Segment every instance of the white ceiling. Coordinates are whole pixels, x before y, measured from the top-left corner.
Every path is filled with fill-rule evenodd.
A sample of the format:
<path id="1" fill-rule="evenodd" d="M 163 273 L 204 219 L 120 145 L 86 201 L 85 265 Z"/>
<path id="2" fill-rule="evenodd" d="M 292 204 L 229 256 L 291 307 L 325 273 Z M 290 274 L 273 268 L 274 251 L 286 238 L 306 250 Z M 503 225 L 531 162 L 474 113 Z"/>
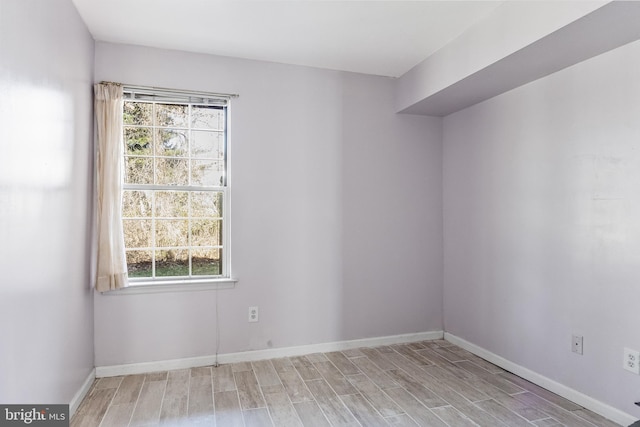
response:
<path id="1" fill-rule="evenodd" d="M 278 0 L 72 0 L 96 40 L 180 50 L 388 76 L 398 77 L 455 38 L 491 12 L 502 1 L 380 1 Z"/>

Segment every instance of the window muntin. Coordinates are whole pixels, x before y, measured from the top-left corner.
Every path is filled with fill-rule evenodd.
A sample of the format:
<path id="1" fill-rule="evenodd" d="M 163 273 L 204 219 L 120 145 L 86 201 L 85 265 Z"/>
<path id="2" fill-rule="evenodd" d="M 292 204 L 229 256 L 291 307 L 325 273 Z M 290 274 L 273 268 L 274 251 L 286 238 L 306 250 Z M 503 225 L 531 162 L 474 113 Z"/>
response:
<path id="1" fill-rule="evenodd" d="M 123 123 L 124 161 L 123 220 L 127 264 L 131 282 L 146 282 L 229 277 L 228 252 L 228 224 L 226 208 L 228 196 L 227 175 L 227 106 L 202 104 L 191 102 L 167 102 L 134 99 L 124 100 Z"/>

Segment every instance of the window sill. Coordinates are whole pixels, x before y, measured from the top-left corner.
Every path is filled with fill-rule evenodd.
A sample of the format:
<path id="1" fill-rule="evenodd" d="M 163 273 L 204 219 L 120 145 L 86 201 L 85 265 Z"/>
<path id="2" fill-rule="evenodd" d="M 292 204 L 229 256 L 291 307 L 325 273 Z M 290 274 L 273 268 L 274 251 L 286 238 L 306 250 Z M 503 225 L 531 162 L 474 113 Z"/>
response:
<path id="1" fill-rule="evenodd" d="M 186 292 L 225 289 L 230 289 L 235 288 L 238 279 L 232 278 L 220 278 L 218 279 L 190 280 L 180 280 L 157 282 L 133 282 L 127 287 L 115 290 L 100 293 L 106 296 L 131 295 L 138 294 L 159 293 Z"/>

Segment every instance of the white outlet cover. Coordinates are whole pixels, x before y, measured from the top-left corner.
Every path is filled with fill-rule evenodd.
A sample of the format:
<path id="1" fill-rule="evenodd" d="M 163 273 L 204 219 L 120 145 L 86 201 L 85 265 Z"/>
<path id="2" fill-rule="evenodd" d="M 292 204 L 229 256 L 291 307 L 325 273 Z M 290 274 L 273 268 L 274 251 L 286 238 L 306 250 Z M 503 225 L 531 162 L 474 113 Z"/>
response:
<path id="1" fill-rule="evenodd" d="M 624 353 L 623 368 L 629 371 L 640 375 L 640 352 L 631 349 L 625 348 Z"/>
<path id="2" fill-rule="evenodd" d="M 575 353 L 582 355 L 583 353 L 583 337 L 574 335 L 572 337 L 572 351 Z"/>
<path id="3" fill-rule="evenodd" d="M 258 307 L 254 306 L 250 307 L 249 308 L 248 321 L 251 322 L 258 322 L 259 320 L 259 314 Z"/>

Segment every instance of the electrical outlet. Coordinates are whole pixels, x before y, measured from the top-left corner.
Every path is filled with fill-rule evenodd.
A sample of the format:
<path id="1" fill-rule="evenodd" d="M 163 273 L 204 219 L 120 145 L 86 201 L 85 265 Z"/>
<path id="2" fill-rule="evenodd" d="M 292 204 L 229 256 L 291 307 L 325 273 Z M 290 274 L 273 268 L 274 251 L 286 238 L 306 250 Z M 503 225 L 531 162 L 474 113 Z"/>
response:
<path id="1" fill-rule="evenodd" d="M 640 374 L 640 354 L 638 351 L 626 348 L 624 350 L 624 356 L 623 367 L 627 370 L 636 374 Z"/>
<path id="2" fill-rule="evenodd" d="M 248 320 L 250 322 L 258 322 L 259 318 L 259 314 L 258 307 L 256 306 L 251 306 L 253 307 L 249 307 Z"/>
<path id="3" fill-rule="evenodd" d="M 572 352 L 582 355 L 583 353 L 583 337 L 581 336 L 573 335 L 572 338 Z"/>

